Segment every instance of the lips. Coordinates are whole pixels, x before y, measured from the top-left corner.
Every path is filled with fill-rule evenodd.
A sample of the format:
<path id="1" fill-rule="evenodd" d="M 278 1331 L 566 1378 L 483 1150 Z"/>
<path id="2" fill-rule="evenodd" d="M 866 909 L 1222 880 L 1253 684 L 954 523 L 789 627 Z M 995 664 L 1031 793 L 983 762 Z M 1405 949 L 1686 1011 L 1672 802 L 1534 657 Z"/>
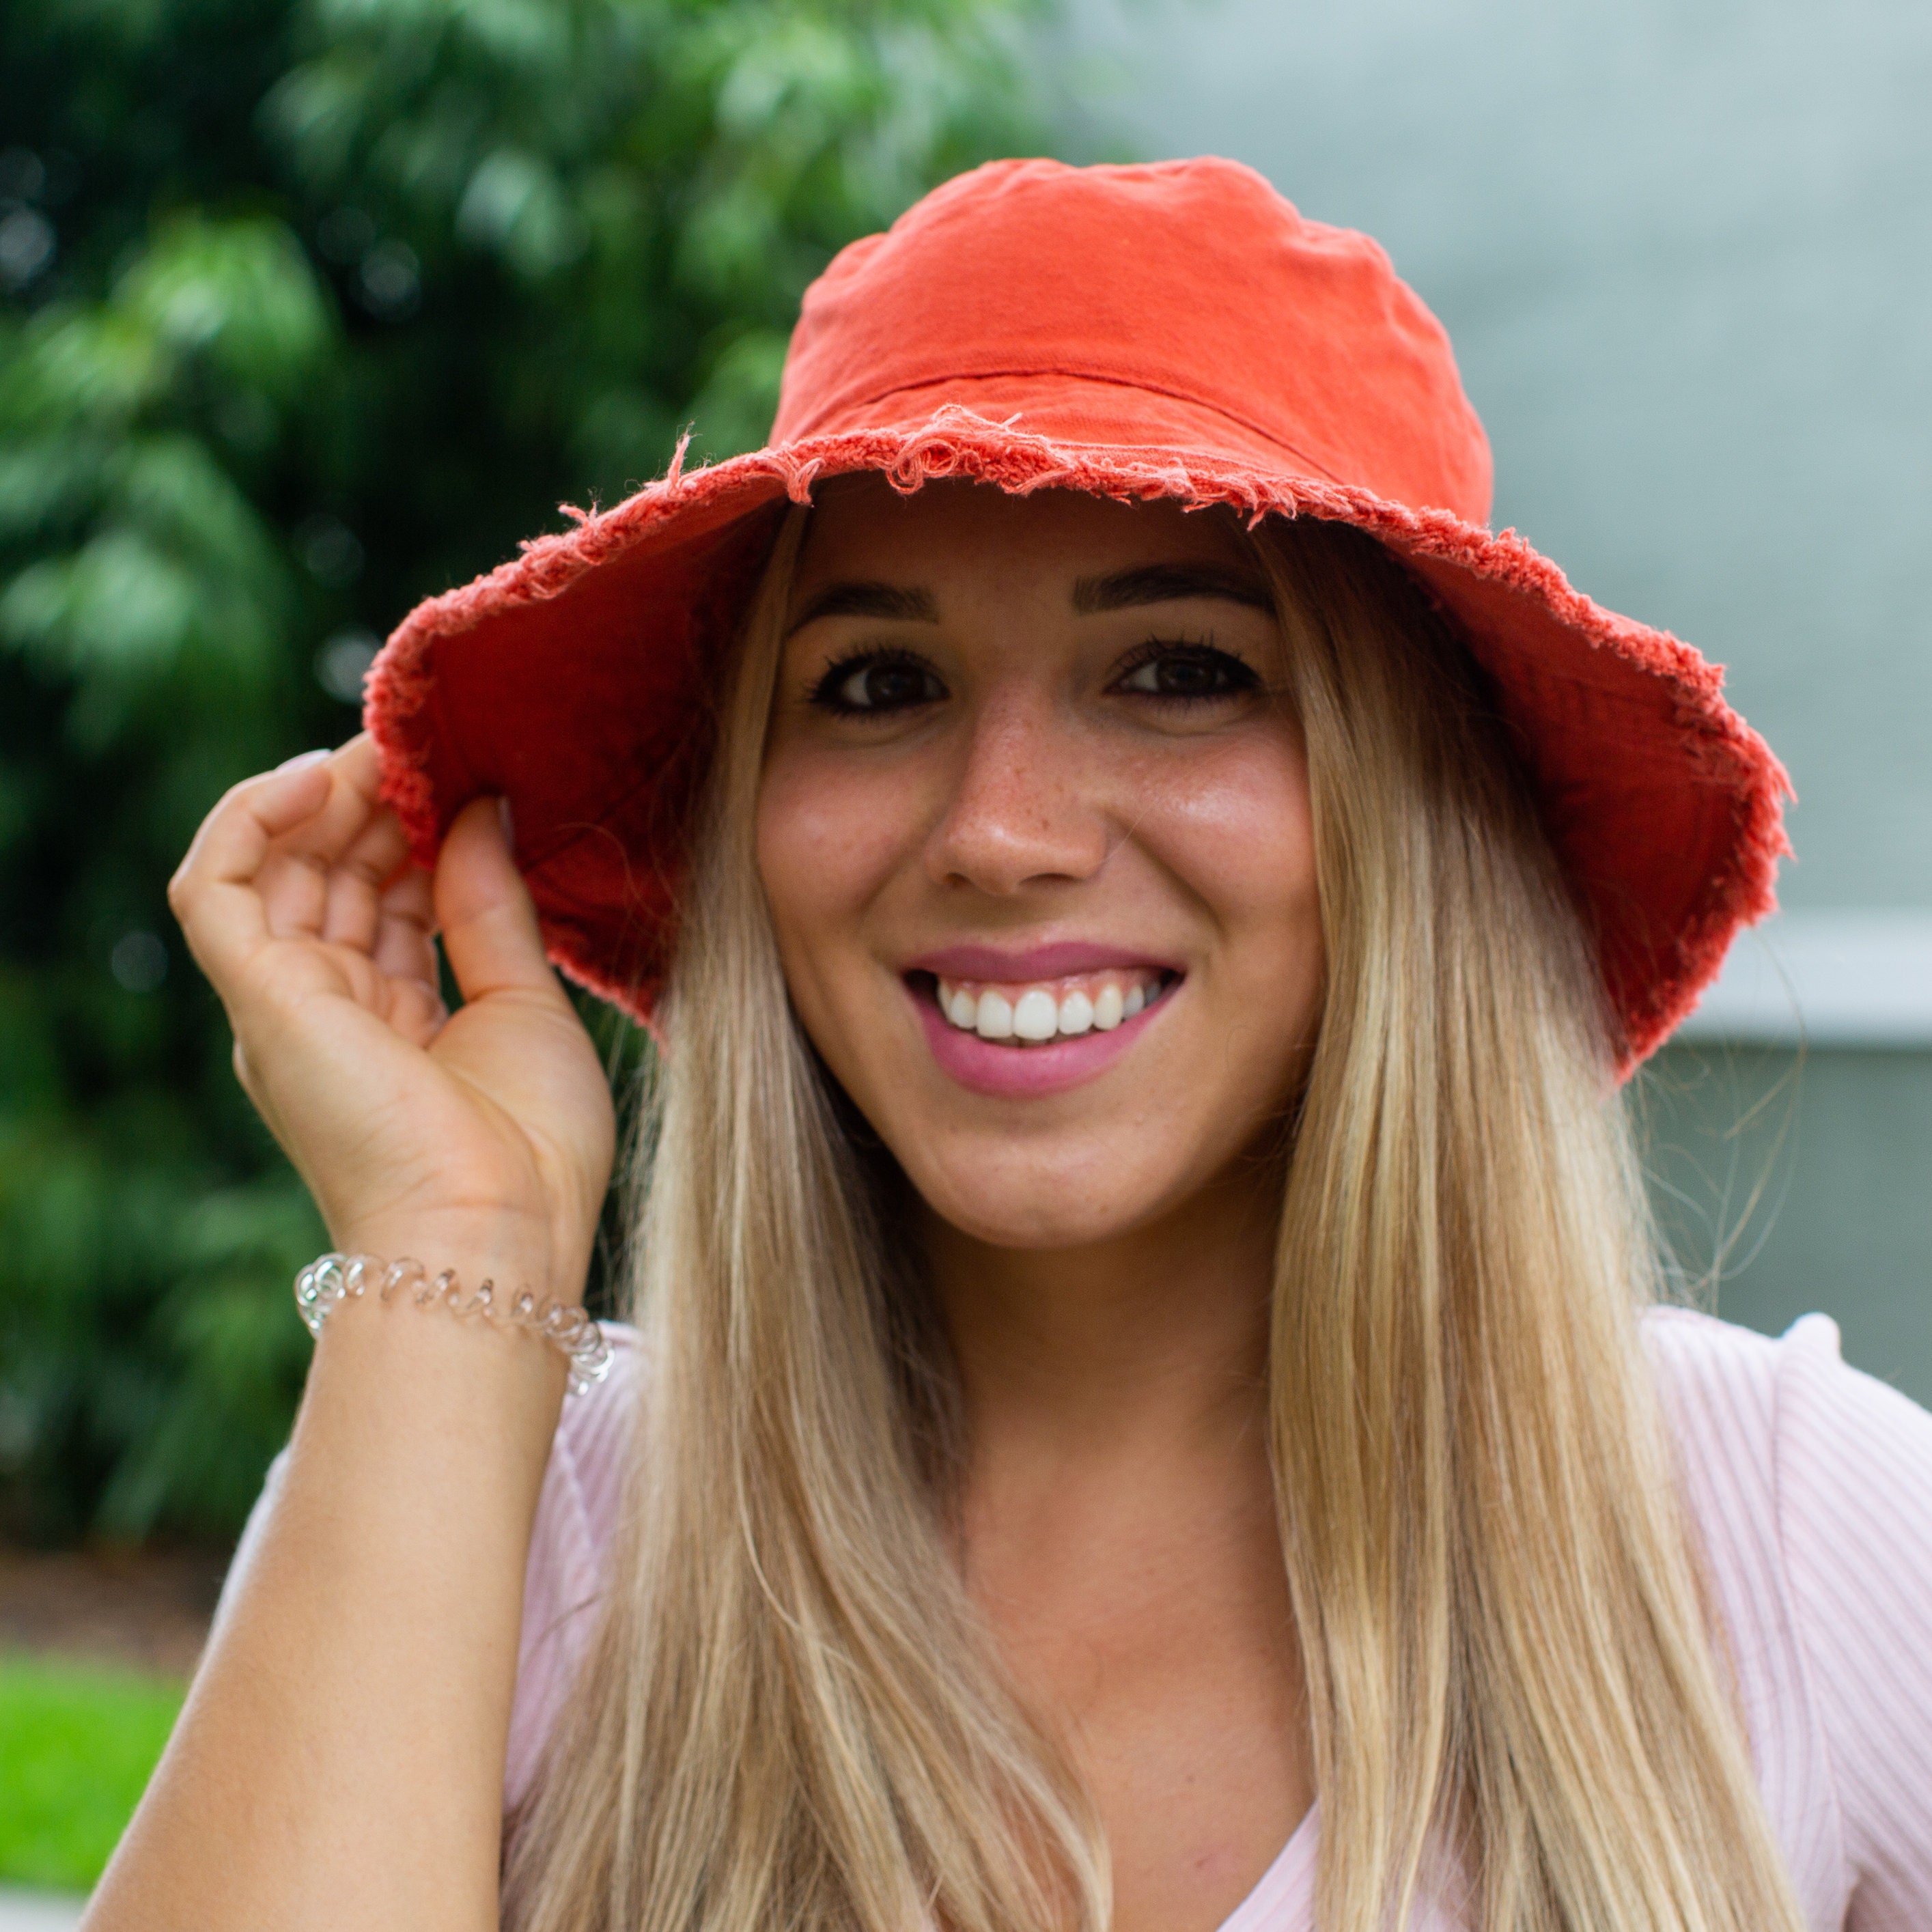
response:
<path id="1" fill-rule="evenodd" d="M 943 1070 L 973 1090 L 1016 1098 L 1058 1091 L 1095 1076 L 1121 1054 L 1162 1007 L 1184 976 L 1172 964 L 1115 946 L 1069 942 L 1016 951 L 963 944 L 922 956 L 907 969 L 904 977 L 936 1060 Z"/>

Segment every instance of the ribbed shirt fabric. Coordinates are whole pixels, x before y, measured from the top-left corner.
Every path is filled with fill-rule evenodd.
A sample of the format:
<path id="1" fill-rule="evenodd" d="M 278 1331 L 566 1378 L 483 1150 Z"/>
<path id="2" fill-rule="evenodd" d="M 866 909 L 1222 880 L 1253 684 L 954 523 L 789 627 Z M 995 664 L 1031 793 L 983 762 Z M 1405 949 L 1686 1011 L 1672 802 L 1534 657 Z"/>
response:
<path id="1" fill-rule="evenodd" d="M 1646 1339 L 1678 1445 L 1689 1501 L 1732 1648 L 1756 1769 L 1773 1826 L 1812 1932 L 1932 1932 L 1932 1417 L 1894 1390 L 1841 1363 L 1834 1324 L 1811 1315 L 1775 1341 L 1688 1311 L 1658 1310 L 1646 1317 Z M 506 1804 L 524 1797 L 592 1628 L 612 1540 L 642 1359 L 634 1333 L 609 1324 L 616 1360 L 603 1385 L 566 1403 L 542 1490 L 527 1572 L 520 1653 L 506 1769 Z M 1221 1932 L 1310 1932 L 1319 1818 L 1312 1811 Z M 1424 1932 L 1468 1932 L 1440 1906 L 1427 1916 Z"/>

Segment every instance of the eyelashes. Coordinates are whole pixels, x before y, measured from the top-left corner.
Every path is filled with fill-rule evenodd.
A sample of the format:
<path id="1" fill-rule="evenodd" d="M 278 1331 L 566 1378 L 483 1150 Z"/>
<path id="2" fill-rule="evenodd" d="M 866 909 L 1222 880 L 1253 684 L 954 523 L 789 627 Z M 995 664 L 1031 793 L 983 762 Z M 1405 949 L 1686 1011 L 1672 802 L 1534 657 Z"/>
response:
<path id="1" fill-rule="evenodd" d="M 1258 689 L 1260 680 L 1254 669 L 1241 658 L 1203 640 L 1150 640 L 1132 652 L 1108 685 L 1109 691 L 1126 692 L 1184 705 L 1227 699 Z"/>
<path id="2" fill-rule="evenodd" d="M 916 654 L 900 650 L 875 649 L 852 653 L 831 664 L 809 690 L 808 700 L 815 706 L 842 717 L 865 717 L 900 713 L 944 698 L 947 694 L 934 668 Z"/>
<path id="3" fill-rule="evenodd" d="M 1258 690 L 1261 681 L 1254 668 L 1240 658 L 1204 640 L 1155 638 L 1136 647 L 1115 668 L 1106 688 L 1108 694 L 1136 698 L 1170 708 L 1227 701 Z M 874 718 L 902 715 L 944 699 L 950 693 L 933 665 L 917 654 L 901 648 L 880 647 L 850 652 L 829 665 L 807 692 L 808 702 L 815 708 L 843 718 Z"/>

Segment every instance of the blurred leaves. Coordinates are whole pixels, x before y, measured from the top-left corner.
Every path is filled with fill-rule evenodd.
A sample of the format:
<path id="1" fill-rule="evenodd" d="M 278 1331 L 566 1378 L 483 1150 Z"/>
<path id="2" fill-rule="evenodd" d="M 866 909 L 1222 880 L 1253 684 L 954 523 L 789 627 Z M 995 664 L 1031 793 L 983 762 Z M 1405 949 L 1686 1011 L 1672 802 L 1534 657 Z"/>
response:
<path id="1" fill-rule="evenodd" d="M 43 1538 L 232 1532 L 287 1426 L 307 1350 L 286 1285 L 324 1232 L 232 1082 L 225 1027 L 166 915 L 164 884 L 200 816 L 225 785 L 308 746 L 346 736 L 368 646 L 417 598 L 490 566 L 568 501 L 611 500 L 662 469 L 682 428 L 712 457 L 764 440 L 799 294 L 839 245 L 885 224 L 932 182 L 996 153 L 1040 151 L 1044 105 L 1022 42 L 1028 0 L 16 0 L 0 16 L 0 1530 Z"/>
<path id="2" fill-rule="evenodd" d="M 306 380 L 332 344 L 333 314 L 296 238 L 280 221 L 260 218 L 213 222 L 195 212 L 169 221 L 119 280 L 112 304 L 152 333 L 158 347 L 178 357 L 205 357 L 212 370 L 242 388 L 268 395 L 286 395 Z"/>

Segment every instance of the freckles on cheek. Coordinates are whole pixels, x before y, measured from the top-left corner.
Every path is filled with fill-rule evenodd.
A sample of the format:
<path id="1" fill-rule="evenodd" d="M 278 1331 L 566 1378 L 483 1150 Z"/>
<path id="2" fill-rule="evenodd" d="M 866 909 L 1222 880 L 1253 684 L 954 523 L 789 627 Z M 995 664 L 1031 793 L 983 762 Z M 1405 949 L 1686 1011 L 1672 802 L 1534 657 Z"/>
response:
<path id="1" fill-rule="evenodd" d="M 856 772 L 838 762 L 792 757 L 778 760 L 768 769 L 760 796 L 758 820 L 758 864 L 790 963 L 793 943 L 808 933 L 823 939 L 827 924 L 860 911 L 892 874 L 905 841 L 904 807 L 879 773 Z"/>

